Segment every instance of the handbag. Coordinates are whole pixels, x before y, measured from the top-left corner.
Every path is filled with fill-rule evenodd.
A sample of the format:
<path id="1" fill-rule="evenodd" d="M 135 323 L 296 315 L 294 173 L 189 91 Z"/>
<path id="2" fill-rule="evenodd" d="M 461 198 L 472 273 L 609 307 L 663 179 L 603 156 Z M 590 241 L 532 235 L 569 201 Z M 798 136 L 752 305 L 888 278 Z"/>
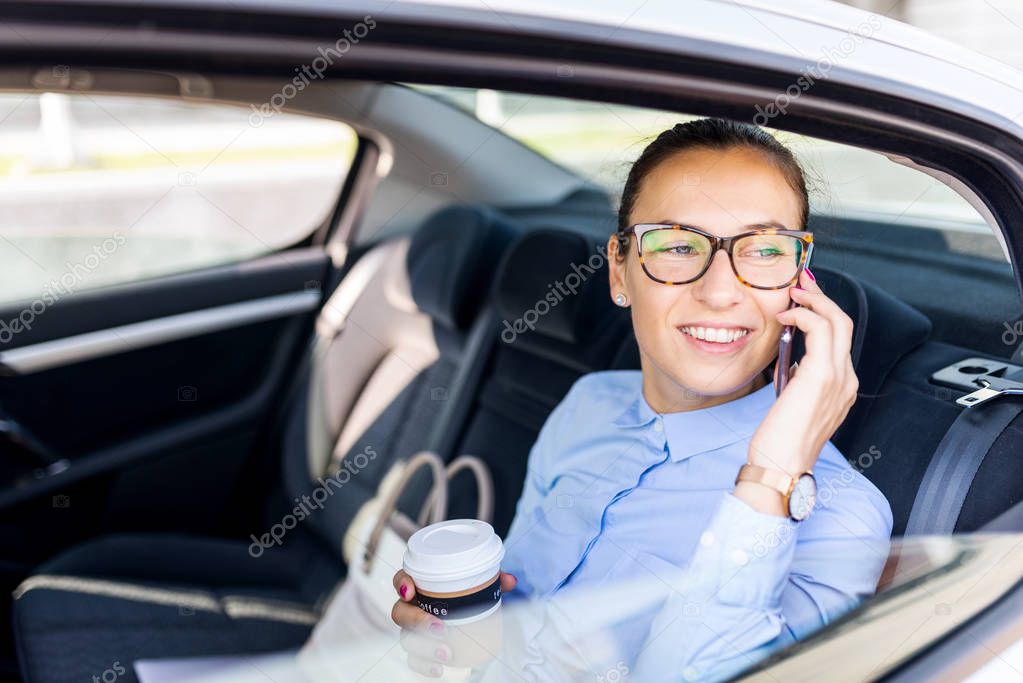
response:
<path id="1" fill-rule="evenodd" d="M 398 598 L 393 585 L 393 576 L 401 567 L 408 540 L 417 529 L 444 519 L 447 513 L 448 481 L 464 470 L 469 470 L 475 477 L 478 501 L 476 518 L 490 523 L 493 511 L 493 484 L 488 468 L 479 458 L 469 455 L 459 456 L 446 467 L 436 454 L 422 450 L 404 463 L 395 464 L 384 478 L 374 496 L 361 507 L 346 532 L 341 549 L 349 569 L 347 578 L 336 589 L 322 617 L 297 657 L 302 673 L 315 683 L 335 683 L 339 680 L 394 681 L 415 676 L 407 666 L 403 652 L 398 644 L 400 629 L 391 619 L 391 611 Z M 395 507 L 417 471 L 427 467 L 432 473 L 432 486 L 415 521 Z"/>

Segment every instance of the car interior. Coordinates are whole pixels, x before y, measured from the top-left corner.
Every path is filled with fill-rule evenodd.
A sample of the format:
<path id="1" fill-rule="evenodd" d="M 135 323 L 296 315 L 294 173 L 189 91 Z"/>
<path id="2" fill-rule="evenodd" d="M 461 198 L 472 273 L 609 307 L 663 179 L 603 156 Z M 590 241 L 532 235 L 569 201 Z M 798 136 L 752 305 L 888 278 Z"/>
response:
<path id="1" fill-rule="evenodd" d="M 593 371 L 639 369 L 639 353 L 627 313 L 611 301 L 604 247 L 616 224 L 616 197 L 604 187 L 478 118 L 453 96 L 392 81 L 329 81 L 293 102 L 300 115 L 342 121 L 358 135 L 349 170 L 328 212 L 301 239 L 243 260 L 91 288 L 55 302 L 25 330 L 0 343 L 0 549 L 7 626 L 0 627 L 3 674 L 13 680 L 62 681 L 105 670 L 126 651 L 186 657 L 283 649 L 301 646 L 345 571 L 342 548 L 345 530 L 391 466 L 427 449 L 449 461 L 461 454 L 475 454 L 489 465 L 495 482 L 494 528 L 503 536 L 511 523 L 532 444 L 548 415 L 578 378 Z M 933 454 L 963 408 L 954 402 L 970 390 L 932 376 L 967 359 L 983 374 L 1020 359 L 1003 335 L 1022 314 L 1017 284 L 995 228 L 929 224 L 879 209 L 871 213 L 811 215 L 816 244 L 812 269 L 823 289 L 854 321 L 853 361 L 860 383 L 859 398 L 832 441 L 890 500 L 897 535 L 904 534 Z M 954 532 L 979 531 L 1021 502 L 1023 470 L 1016 455 L 1023 440 L 1023 418 L 1016 416 L 994 441 L 974 474 Z M 354 475 L 279 543 L 260 545 L 259 538 L 303 497 L 345 468 Z M 274 81 L 210 75 L 221 107 L 263 101 Z M 95 77 L 108 93 L 167 97 L 163 77 L 142 72 L 120 81 Z M 528 326 L 508 333 L 558 282 L 575 271 L 581 286 Z M 448 516 L 472 516 L 476 506 L 472 481 L 455 479 Z M 0 320 L 16 320 L 26 303 L 3 302 Z M 25 81 L 13 71 L 0 80 L 6 90 Z M 935 533 L 923 523 L 913 533 Z"/>

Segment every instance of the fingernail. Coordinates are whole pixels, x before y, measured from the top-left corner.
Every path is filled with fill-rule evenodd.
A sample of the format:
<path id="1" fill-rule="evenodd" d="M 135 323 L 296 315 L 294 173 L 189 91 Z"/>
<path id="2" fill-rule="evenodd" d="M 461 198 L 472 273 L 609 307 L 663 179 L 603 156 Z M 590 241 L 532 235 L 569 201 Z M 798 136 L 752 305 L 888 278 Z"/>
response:
<path id="1" fill-rule="evenodd" d="M 448 654 L 444 648 L 436 648 L 435 653 L 436 657 L 442 661 L 448 661 Z"/>
<path id="2" fill-rule="evenodd" d="M 399 591 L 400 595 L 403 599 L 407 598 L 408 590 L 408 588 L 406 584 L 402 584 L 400 587 Z"/>
<path id="3" fill-rule="evenodd" d="M 816 281 L 816 279 L 809 267 L 804 268 L 805 271 L 812 281 Z"/>
<path id="4" fill-rule="evenodd" d="M 436 634 L 444 634 L 444 624 L 438 621 L 430 623 L 429 627 L 432 632 Z"/>
<path id="5" fill-rule="evenodd" d="M 441 667 L 437 665 L 432 665 L 430 671 L 432 676 L 439 677 L 442 673 Z"/>

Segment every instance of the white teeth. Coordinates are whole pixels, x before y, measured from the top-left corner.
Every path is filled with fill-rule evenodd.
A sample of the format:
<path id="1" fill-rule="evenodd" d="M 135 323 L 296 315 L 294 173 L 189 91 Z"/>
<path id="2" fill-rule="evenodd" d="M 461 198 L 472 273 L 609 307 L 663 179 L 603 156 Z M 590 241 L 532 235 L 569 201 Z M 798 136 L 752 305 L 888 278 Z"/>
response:
<path id="1" fill-rule="evenodd" d="M 746 335 L 748 330 L 741 328 L 716 328 L 690 327 L 686 326 L 681 328 L 683 332 L 702 340 L 719 343 L 730 343 Z"/>

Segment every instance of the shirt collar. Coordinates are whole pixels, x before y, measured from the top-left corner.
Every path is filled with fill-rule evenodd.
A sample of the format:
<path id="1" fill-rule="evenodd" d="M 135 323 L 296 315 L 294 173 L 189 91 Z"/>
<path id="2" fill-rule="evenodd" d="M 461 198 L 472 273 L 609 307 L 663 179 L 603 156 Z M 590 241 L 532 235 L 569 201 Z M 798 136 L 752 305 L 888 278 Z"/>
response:
<path id="1" fill-rule="evenodd" d="M 622 428 L 650 427 L 659 416 L 663 422 L 671 459 L 678 461 L 706 451 L 712 450 L 741 441 L 753 434 L 775 401 L 775 390 L 772 382 L 749 394 L 729 402 L 703 409 L 660 414 L 651 409 L 643 394 L 641 383 L 633 399 L 612 423 Z"/>

